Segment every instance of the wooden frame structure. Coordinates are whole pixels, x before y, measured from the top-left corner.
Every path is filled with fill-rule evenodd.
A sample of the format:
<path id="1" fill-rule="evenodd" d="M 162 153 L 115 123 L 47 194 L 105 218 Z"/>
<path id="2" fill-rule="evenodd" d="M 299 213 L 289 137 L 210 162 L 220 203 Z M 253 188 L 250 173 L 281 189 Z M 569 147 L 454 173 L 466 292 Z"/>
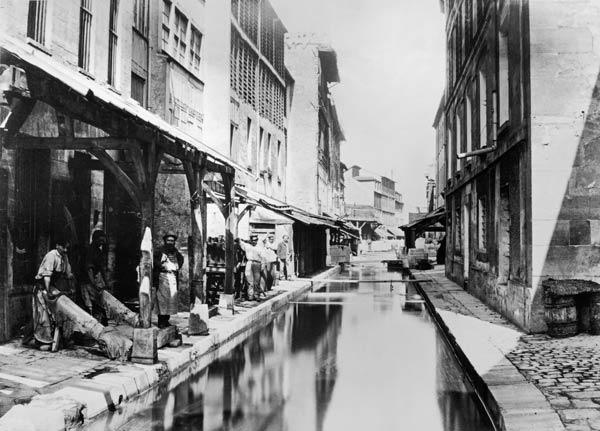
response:
<path id="1" fill-rule="evenodd" d="M 167 155 L 182 161 L 190 194 L 191 246 L 189 250 L 190 274 L 190 308 L 197 302 L 204 303 L 206 298 L 203 280 L 206 238 L 206 212 L 207 194 L 218 205 L 226 219 L 226 269 L 225 294 L 233 294 L 234 242 L 237 232 L 237 220 L 235 206 L 235 176 L 237 164 L 202 147 L 192 138 L 187 142 L 180 132 L 172 128 L 163 120 L 115 93 L 111 98 L 96 95 L 94 90 L 100 90 L 99 84 L 80 76 L 57 76 L 40 64 L 34 56 L 8 43 L 8 48 L 0 42 L 0 62 L 7 65 L 0 70 L 4 78 L 8 77 L 9 85 L 0 89 L 10 108 L 10 113 L 0 126 L 0 157 L 3 149 L 84 150 L 96 159 L 103 169 L 110 172 L 140 210 L 142 238 L 154 228 L 154 193 L 162 158 Z M 53 108 L 57 113 L 59 137 L 30 136 L 19 132 L 38 101 Z M 214 197 L 204 183 L 205 174 L 220 173 L 226 190 L 224 202 Z M 73 119 L 102 130 L 107 136 L 94 138 L 75 137 L 73 130 Z M 151 296 L 144 293 L 140 282 L 140 313 L 142 328 L 149 328 L 152 305 Z M 140 262 L 141 274 L 140 280 L 151 275 L 153 262 L 143 257 Z M 131 162 L 129 170 L 111 155 L 111 151 L 122 151 Z"/>

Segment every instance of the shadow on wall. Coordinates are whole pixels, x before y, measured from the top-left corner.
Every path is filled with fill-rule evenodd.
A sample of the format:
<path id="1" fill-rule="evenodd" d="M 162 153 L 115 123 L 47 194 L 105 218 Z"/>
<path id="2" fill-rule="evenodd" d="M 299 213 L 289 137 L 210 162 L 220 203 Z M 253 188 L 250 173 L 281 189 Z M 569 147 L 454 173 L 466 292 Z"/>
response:
<path id="1" fill-rule="evenodd" d="M 532 140 L 532 168 L 533 254 L 533 284 L 536 288 L 533 307 L 537 310 L 538 318 L 543 316 L 544 296 L 541 280 L 548 278 L 561 279 L 582 279 L 600 282 L 600 77 L 599 73 L 593 86 L 587 111 L 581 111 L 581 117 L 573 120 L 573 115 L 563 117 L 566 121 L 559 118 L 541 117 L 534 119 L 532 128 L 537 127 L 542 134 L 539 141 Z M 536 169 L 536 159 L 545 164 L 544 169 Z M 564 190 L 563 195 L 558 194 L 559 190 Z M 569 140 L 574 144 L 569 148 Z"/>

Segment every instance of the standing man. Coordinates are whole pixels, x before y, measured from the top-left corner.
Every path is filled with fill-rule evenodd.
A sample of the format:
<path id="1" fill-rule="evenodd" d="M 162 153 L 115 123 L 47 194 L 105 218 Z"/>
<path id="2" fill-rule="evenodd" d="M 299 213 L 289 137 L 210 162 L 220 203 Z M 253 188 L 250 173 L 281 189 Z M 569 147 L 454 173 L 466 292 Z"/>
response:
<path id="1" fill-rule="evenodd" d="M 263 241 L 264 245 L 264 275 L 266 290 L 271 291 L 275 281 L 276 275 L 277 256 L 276 251 L 275 239 L 273 234 L 269 234 Z"/>
<path id="2" fill-rule="evenodd" d="M 107 286 L 106 266 L 107 252 L 107 239 L 103 230 L 95 230 L 92 235 L 92 241 L 86 255 L 86 262 L 85 266 L 88 282 L 82 285 L 81 292 L 84 304 L 88 313 L 94 317 L 106 327 L 108 321 L 105 309 L 102 300 L 102 292 Z"/>
<path id="3" fill-rule="evenodd" d="M 156 303 L 158 314 L 158 328 L 164 328 L 170 326 L 169 320 L 171 315 L 178 313 L 178 275 L 184 261 L 182 254 L 177 250 L 175 244 L 178 237 L 172 233 L 168 233 L 163 236 L 164 244 L 162 248 L 158 249 L 154 256 L 154 263 L 155 279 L 157 283 L 156 292 Z"/>
<path id="4" fill-rule="evenodd" d="M 262 257 L 259 247 L 257 247 L 258 241 L 258 235 L 250 235 L 250 241 L 246 241 L 241 238 L 239 245 L 245 252 L 247 261 L 245 270 L 245 274 L 248 284 L 248 296 L 250 300 L 260 300 L 259 296 L 262 291 L 260 284 L 261 279 Z"/>
<path id="5" fill-rule="evenodd" d="M 285 280 L 288 280 L 288 272 L 287 263 L 292 260 L 290 258 L 291 254 L 289 250 L 289 235 L 284 235 L 281 242 L 278 244 L 277 249 L 278 266 L 278 270 L 283 273 Z"/>
<path id="6" fill-rule="evenodd" d="M 49 350 L 52 343 L 57 344 L 61 338 L 60 331 L 63 330 L 62 337 L 69 338 L 70 334 L 67 328 L 63 328 L 57 317 L 55 307 L 55 299 L 62 294 L 71 295 L 71 281 L 74 279 L 67 254 L 69 245 L 67 241 L 61 238 L 55 241 L 55 248 L 45 255 L 35 277 L 36 283 L 34 288 L 32 305 L 33 311 L 33 335 L 42 350 Z"/>

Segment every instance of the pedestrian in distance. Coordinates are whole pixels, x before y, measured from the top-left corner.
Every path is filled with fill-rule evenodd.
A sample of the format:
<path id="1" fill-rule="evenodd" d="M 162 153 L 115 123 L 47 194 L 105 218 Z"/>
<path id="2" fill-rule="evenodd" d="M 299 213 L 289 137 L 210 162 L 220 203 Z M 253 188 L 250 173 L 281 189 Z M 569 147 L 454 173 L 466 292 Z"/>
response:
<path id="1" fill-rule="evenodd" d="M 281 242 L 277 245 L 278 270 L 281 278 L 282 274 L 286 281 L 289 279 L 288 272 L 288 264 L 291 260 L 291 254 L 289 246 L 289 235 L 284 235 Z"/>
<path id="2" fill-rule="evenodd" d="M 275 238 L 273 234 L 269 234 L 268 237 L 263 240 L 264 244 L 264 276 L 266 291 L 270 291 L 273 287 L 277 278 L 277 247 L 275 243 Z"/>
<path id="3" fill-rule="evenodd" d="M 156 304 L 158 316 L 158 328 L 164 328 L 170 326 L 170 316 L 178 312 L 178 290 L 179 272 L 184 262 L 183 255 L 177 250 L 176 245 L 177 236 L 173 233 L 168 233 L 163 236 L 164 245 L 157 250 L 154 256 L 154 270 L 155 288 Z"/>

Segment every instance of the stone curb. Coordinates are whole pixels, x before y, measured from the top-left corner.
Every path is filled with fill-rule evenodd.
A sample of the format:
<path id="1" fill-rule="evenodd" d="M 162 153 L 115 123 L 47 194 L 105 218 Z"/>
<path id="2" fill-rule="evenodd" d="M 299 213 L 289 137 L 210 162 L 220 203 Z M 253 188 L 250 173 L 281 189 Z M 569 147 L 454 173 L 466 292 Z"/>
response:
<path id="1" fill-rule="evenodd" d="M 438 311 L 421 284 L 433 284 L 442 285 L 435 279 L 433 282 L 419 282 L 415 283 L 437 325 L 441 330 L 456 355 L 461 366 L 473 384 L 478 395 L 485 406 L 494 423 L 496 429 L 504 431 L 553 431 L 566 430 L 557 413 L 552 407 L 543 394 L 533 383 L 528 382 L 525 378 L 506 356 L 502 348 L 495 345 L 488 339 L 486 348 L 497 350 L 501 359 L 490 368 L 478 371 L 478 364 L 472 362 L 465 352 L 469 350 L 468 343 L 479 342 L 483 340 L 460 336 L 455 336 L 453 329 L 453 323 L 444 318 Z"/>
<path id="2" fill-rule="evenodd" d="M 0 429 L 4 431 L 63 431 L 83 422 L 87 423 L 91 419 L 118 406 L 126 406 L 126 402 L 173 378 L 175 385 L 195 371 L 202 369 L 215 359 L 219 349 L 229 342 L 237 341 L 245 332 L 250 331 L 258 322 L 270 320 L 276 312 L 312 289 L 314 281 L 327 278 L 338 273 L 341 267 L 337 266 L 328 269 L 311 279 L 299 280 L 305 283 L 270 299 L 243 313 L 218 331 L 209 323 L 210 335 L 205 337 L 198 336 L 184 337 L 184 345 L 178 349 L 159 350 L 158 363 L 153 365 L 146 365 L 126 363 L 115 363 L 116 372 L 104 373 L 89 379 L 76 378 L 70 379 L 59 386 L 51 393 L 35 396 L 29 404 L 13 406 L 0 420 Z"/>

